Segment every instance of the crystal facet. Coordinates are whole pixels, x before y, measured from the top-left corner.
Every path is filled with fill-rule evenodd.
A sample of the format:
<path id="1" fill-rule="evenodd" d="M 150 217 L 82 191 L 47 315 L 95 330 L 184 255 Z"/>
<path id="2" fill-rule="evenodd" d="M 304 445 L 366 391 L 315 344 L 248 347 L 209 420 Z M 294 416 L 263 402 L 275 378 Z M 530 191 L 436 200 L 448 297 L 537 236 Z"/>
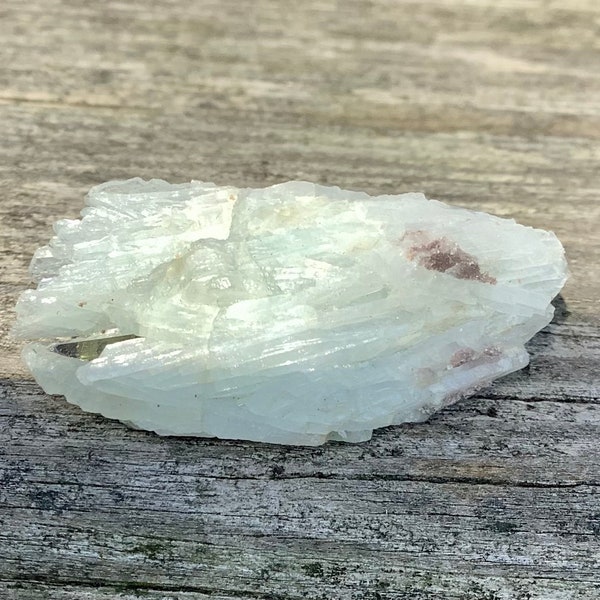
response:
<path id="1" fill-rule="evenodd" d="M 563 247 L 553 233 L 522 226 L 508 220 L 447 205 L 415 193 L 381 197 L 294 181 L 262 189 L 242 189 L 199 182 L 175 185 L 159 180 L 136 179 L 106 183 L 90 190 L 80 220 L 58 220 L 50 244 L 36 251 L 30 270 L 38 288 L 21 294 L 14 331 L 20 338 L 48 340 L 26 345 L 24 359 L 46 393 L 61 394 L 80 407 L 164 435 L 216 436 L 289 444 L 317 445 L 331 439 L 356 442 L 369 439 L 374 428 L 410 421 L 422 421 L 441 407 L 528 363 L 524 343 L 552 319 L 551 301 L 567 279 Z"/>

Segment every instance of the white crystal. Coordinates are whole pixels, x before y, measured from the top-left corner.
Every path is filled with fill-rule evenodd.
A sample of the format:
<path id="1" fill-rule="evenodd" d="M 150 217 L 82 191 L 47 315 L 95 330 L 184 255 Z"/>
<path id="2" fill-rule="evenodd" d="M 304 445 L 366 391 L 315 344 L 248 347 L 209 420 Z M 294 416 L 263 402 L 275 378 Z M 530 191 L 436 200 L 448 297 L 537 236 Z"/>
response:
<path id="1" fill-rule="evenodd" d="M 30 270 L 38 288 L 23 293 L 17 306 L 18 318 L 14 331 L 21 338 L 47 340 L 26 345 L 23 358 L 46 393 L 61 394 L 82 408 L 164 435 L 218 436 L 279 443 L 317 445 L 331 439 L 357 442 L 369 439 L 375 427 L 425 419 L 434 411 L 500 376 L 524 367 L 529 360 L 523 344 L 552 319 L 551 301 L 566 281 L 564 250 L 553 233 L 522 226 L 513 221 L 449 206 L 417 194 L 379 197 L 301 182 L 290 182 L 263 189 L 239 189 L 198 182 L 174 185 L 156 179 L 108 182 L 89 191 L 81 219 L 56 222 L 54 238 L 34 255 Z M 66 356 L 57 344 L 120 335 L 138 336 L 108 344 L 97 358 L 80 356 Z"/>

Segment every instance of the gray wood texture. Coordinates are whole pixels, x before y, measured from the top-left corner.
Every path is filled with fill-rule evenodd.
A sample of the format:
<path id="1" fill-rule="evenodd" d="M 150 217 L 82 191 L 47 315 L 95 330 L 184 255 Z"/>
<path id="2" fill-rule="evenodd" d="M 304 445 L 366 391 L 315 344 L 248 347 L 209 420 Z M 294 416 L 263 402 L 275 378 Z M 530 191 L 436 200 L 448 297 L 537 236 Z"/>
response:
<path id="1" fill-rule="evenodd" d="M 305 0 L 299 1 L 143 0 L 0 0 L 0 598 L 42 600 L 176 599 L 249 600 L 563 600 L 600 598 L 600 240 L 600 4 L 595 0 Z M 160 438 L 87 413 L 40 391 L 19 361 L 20 344 L 7 336 L 17 295 L 28 286 L 27 266 L 34 249 L 48 240 L 54 219 L 77 216 L 86 189 L 105 180 L 132 176 L 211 180 L 240 185 L 267 185 L 294 177 L 377 193 L 422 190 L 430 196 L 556 231 L 565 245 L 572 269 L 553 323 L 530 342 L 531 367 L 444 411 L 424 424 L 386 428 L 362 445 L 329 444 L 312 450 L 229 441 Z"/>

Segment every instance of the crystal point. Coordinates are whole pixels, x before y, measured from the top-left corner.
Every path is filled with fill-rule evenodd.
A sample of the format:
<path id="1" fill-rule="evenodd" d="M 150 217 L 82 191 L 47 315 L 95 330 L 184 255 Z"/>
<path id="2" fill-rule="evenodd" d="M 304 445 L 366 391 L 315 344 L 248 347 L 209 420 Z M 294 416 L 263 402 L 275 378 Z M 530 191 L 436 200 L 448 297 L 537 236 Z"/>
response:
<path id="1" fill-rule="evenodd" d="M 317 445 L 331 439 L 357 442 L 369 439 L 374 428 L 427 418 L 433 412 L 503 375 L 524 367 L 529 359 L 523 345 L 553 318 L 552 300 L 567 279 L 563 247 L 553 233 L 519 225 L 513 221 L 450 206 L 415 193 L 379 197 L 294 181 L 262 189 L 241 189 L 198 182 L 174 185 L 160 180 L 131 180 L 105 183 L 90 190 L 80 220 L 57 221 L 51 242 L 36 252 L 30 268 L 38 289 L 24 291 L 17 305 L 16 335 L 33 341 L 24 348 L 24 360 L 46 392 L 60 395 L 87 410 L 165 435 L 213 436 L 289 444 Z"/>

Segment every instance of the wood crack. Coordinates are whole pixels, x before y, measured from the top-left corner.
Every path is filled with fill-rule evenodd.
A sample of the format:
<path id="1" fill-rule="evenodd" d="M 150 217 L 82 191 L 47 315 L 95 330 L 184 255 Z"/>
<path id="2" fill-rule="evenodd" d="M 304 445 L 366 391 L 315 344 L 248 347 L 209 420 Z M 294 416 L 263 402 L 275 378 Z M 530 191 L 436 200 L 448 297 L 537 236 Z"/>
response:
<path id="1" fill-rule="evenodd" d="M 82 579 L 72 578 L 59 578 L 41 575 L 28 574 L 19 576 L 9 580 L 0 579 L 0 583 L 6 583 L 13 586 L 20 583 L 37 583 L 52 587 L 63 588 L 67 586 L 75 588 L 90 589 L 107 588 L 119 593 L 134 592 L 183 593 L 200 593 L 208 595 L 212 595 L 216 593 L 228 595 L 232 598 L 247 598 L 251 600 L 291 600 L 289 595 L 283 595 L 271 593 L 263 593 L 252 590 L 227 590 L 220 588 L 191 585 L 187 584 L 183 585 L 160 583 L 153 583 L 137 581 L 114 581 L 91 578 Z"/>

